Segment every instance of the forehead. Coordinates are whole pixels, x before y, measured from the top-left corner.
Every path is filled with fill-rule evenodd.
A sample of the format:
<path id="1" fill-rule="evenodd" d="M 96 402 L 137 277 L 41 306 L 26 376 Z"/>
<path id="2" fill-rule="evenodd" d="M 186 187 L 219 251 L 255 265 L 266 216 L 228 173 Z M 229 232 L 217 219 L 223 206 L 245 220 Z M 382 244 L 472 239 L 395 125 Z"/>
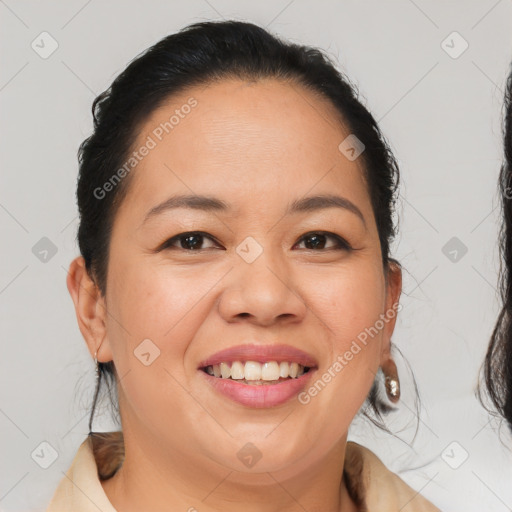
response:
<path id="1" fill-rule="evenodd" d="M 271 201 L 273 197 L 305 195 L 312 188 L 316 192 L 332 192 L 334 188 L 363 202 L 367 200 L 361 160 L 349 161 L 337 147 L 350 133 L 332 104 L 300 85 L 268 79 L 251 82 L 233 79 L 206 85 L 192 87 L 170 98 L 150 115 L 141 126 L 134 149 L 150 144 L 152 148 L 141 160 L 133 174 L 132 187 L 136 189 L 140 198 L 153 203 L 167 193 L 178 190 L 189 193 L 209 193 L 228 198 L 230 203 L 236 204 L 238 196 L 247 201 L 247 193 Z"/>

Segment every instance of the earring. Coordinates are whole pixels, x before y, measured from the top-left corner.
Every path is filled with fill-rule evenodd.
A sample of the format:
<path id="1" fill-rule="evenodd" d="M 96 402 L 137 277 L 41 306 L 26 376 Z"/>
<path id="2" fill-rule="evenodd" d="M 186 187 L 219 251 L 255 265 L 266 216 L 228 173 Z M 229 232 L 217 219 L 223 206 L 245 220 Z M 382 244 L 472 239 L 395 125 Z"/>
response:
<path id="1" fill-rule="evenodd" d="M 98 395 L 100 382 L 100 373 L 99 364 L 97 359 L 97 355 L 98 351 L 97 349 L 94 354 L 95 371 L 96 375 L 95 392 L 94 403 L 91 415 L 89 422 L 89 436 L 93 436 L 95 434 L 92 430 L 92 422 L 94 414 L 95 406 L 95 402 Z"/>
<path id="2" fill-rule="evenodd" d="M 96 376 L 96 380 L 98 380 L 100 376 L 100 371 L 98 362 L 97 357 L 97 351 L 96 349 L 94 356 L 95 368 Z"/>
<path id="3" fill-rule="evenodd" d="M 389 400 L 393 403 L 397 403 L 400 398 L 400 383 L 397 368 L 395 363 L 393 359 L 389 357 L 386 362 L 381 365 L 382 370 L 385 377 L 385 387 L 387 396 Z"/>

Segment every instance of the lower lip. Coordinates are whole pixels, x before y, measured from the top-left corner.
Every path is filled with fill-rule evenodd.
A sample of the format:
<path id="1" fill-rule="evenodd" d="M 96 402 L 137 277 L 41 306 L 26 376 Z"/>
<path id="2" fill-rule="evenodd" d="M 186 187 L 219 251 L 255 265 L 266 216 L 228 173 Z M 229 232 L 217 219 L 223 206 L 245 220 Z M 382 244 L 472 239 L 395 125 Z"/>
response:
<path id="1" fill-rule="evenodd" d="M 234 401 L 246 406 L 254 408 L 265 408 L 274 407 L 284 403 L 296 396 L 305 388 L 315 370 L 312 367 L 308 372 L 296 378 L 291 378 L 276 384 L 256 385 L 250 385 L 238 382 L 236 380 L 219 378 L 212 376 L 201 370 L 199 371 L 213 388 L 223 395 Z"/>

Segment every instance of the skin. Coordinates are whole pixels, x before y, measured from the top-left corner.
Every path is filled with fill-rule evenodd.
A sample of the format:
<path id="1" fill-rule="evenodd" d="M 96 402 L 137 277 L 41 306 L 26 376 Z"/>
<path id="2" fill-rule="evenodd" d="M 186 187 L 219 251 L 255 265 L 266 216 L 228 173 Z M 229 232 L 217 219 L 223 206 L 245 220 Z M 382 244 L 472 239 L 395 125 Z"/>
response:
<path id="1" fill-rule="evenodd" d="M 91 352 L 101 363 L 113 360 L 119 377 L 118 390 L 126 457 L 122 468 L 102 486 L 117 511 L 156 510 L 240 511 L 356 510 L 341 477 L 348 427 L 368 394 L 380 364 L 389 356 L 390 339 L 395 323 L 392 319 L 307 406 L 294 399 L 274 408 L 254 409 L 232 402 L 206 385 L 197 367 L 200 361 L 220 350 L 242 343 L 250 337 L 264 344 L 287 343 L 312 354 L 319 362 L 317 376 L 321 376 L 362 332 L 399 301 L 401 276 L 399 268 L 384 269 L 373 211 L 359 158 L 351 163 L 337 148 L 350 132 L 340 122 L 332 105 L 302 87 L 272 80 L 246 82 L 235 79 L 189 89 L 152 113 L 140 131 L 136 147 L 192 95 L 199 103 L 139 164 L 130 176 L 129 191 L 115 218 L 111 240 L 106 297 L 102 296 L 78 256 L 71 264 L 67 282 L 76 310 L 79 326 Z M 213 195 L 232 205 L 233 212 L 206 212 L 184 208 L 163 212 L 142 224 L 147 211 L 174 194 Z M 365 222 L 348 209 L 332 208 L 283 216 L 287 204 L 305 196 L 337 193 L 359 207 Z M 166 239 L 194 230 L 202 230 L 214 238 L 199 238 L 200 252 L 176 241 L 173 248 L 156 251 Z M 263 253 L 250 265 L 237 254 L 236 247 L 249 235 L 263 247 Z M 301 237 L 319 230 L 343 237 L 355 250 L 336 249 L 336 238 L 327 237 L 317 249 Z M 142 340 L 149 338 L 161 352 L 150 366 L 143 365 L 133 352 Z M 244 467 L 236 453 L 250 441 L 263 456 L 252 468 Z"/>

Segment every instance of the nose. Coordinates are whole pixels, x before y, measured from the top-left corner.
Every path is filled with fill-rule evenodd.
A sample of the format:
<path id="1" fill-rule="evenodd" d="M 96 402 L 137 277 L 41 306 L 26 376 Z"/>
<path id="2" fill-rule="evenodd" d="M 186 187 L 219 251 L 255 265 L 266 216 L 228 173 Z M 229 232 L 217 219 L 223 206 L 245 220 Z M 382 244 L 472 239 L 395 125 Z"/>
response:
<path id="1" fill-rule="evenodd" d="M 219 301 L 219 312 L 226 322 L 231 323 L 243 321 L 267 327 L 277 323 L 300 323 L 307 313 L 307 307 L 294 278 L 294 274 L 284 262 L 280 262 L 267 251 L 263 252 L 253 263 L 238 261 L 233 271 L 229 273 L 229 277 Z"/>

